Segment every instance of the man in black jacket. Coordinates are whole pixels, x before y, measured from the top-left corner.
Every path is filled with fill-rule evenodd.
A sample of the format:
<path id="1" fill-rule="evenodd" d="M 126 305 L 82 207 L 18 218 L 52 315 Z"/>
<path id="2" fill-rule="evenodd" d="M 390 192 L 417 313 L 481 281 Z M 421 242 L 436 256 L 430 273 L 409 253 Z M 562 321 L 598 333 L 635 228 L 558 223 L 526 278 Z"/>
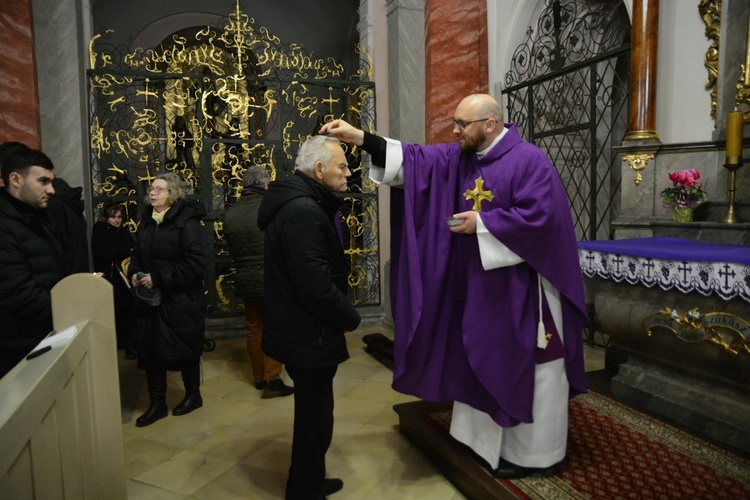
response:
<path id="1" fill-rule="evenodd" d="M 265 287 L 263 349 L 266 354 L 283 363 L 295 384 L 295 416 L 291 463 L 286 489 L 286 499 L 321 499 L 341 489 L 344 483 L 339 479 L 326 479 L 325 455 L 331 442 L 333 427 L 333 380 L 338 365 L 349 358 L 344 332 L 354 330 L 360 324 L 360 316 L 347 297 L 347 268 L 340 237 L 334 223 L 340 203 L 334 192 L 347 192 L 347 179 L 351 174 L 343 151 L 338 140 L 322 136 L 315 136 L 304 143 L 299 151 L 296 175 L 271 185 L 260 206 L 258 225 L 265 233 Z"/>
<path id="2" fill-rule="evenodd" d="M 234 282 L 236 294 L 242 299 L 246 321 L 246 341 L 255 387 L 262 390 L 262 399 L 293 395 L 293 388 L 286 386 L 280 376 L 284 365 L 265 354 L 262 349 L 263 315 L 264 236 L 257 224 L 259 207 L 270 182 L 270 175 L 264 167 L 249 164 L 243 176 L 243 187 L 240 198 L 231 205 L 225 212 L 223 227 L 225 239 L 236 269 Z"/>
<path id="3" fill-rule="evenodd" d="M 60 177 L 55 177 L 52 184 L 56 194 L 50 198 L 48 214 L 52 220 L 65 254 L 69 274 L 80 273 L 86 273 L 90 271 L 87 230 L 87 224 L 84 214 L 85 203 L 82 196 L 83 187 L 73 187 Z"/>
<path id="4" fill-rule="evenodd" d="M 7 373 L 52 330 L 52 317 L 50 293 L 53 286 L 67 274 L 63 251 L 53 234 L 53 228 L 46 212 L 50 197 L 55 193 L 52 183 L 54 178 L 53 163 L 43 152 L 15 143 L 4 143 L 0 148 L 2 152 L 0 163 L 4 188 L 0 190 L 0 378 Z"/>

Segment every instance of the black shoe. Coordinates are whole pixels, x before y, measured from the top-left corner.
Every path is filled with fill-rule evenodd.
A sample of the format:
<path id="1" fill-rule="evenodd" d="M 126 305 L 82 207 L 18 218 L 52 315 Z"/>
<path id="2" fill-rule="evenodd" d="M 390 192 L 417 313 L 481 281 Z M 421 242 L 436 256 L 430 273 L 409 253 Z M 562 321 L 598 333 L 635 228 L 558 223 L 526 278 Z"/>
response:
<path id="1" fill-rule="evenodd" d="M 124 358 L 130 360 L 136 360 L 138 356 L 137 351 L 126 348 L 125 351 Z"/>
<path id="2" fill-rule="evenodd" d="M 165 402 L 161 402 L 157 403 L 152 403 L 143 415 L 136 420 L 136 427 L 144 427 L 150 425 L 158 420 L 165 418 L 168 414 L 168 409 Z"/>
<path id="3" fill-rule="evenodd" d="M 497 468 L 493 472 L 493 477 L 501 479 L 518 479 L 527 477 L 533 473 L 547 471 L 553 467 L 543 468 L 532 468 L 520 466 L 507 461 L 501 458 Z"/>
<path id="4" fill-rule="evenodd" d="M 184 415 L 193 411 L 203 406 L 202 396 L 198 393 L 199 394 L 186 395 L 184 399 L 174 408 L 172 414 L 175 416 L 179 416 Z"/>
<path id="5" fill-rule="evenodd" d="M 288 396 L 294 393 L 294 388 L 285 385 L 282 379 L 276 379 L 278 380 L 267 381 L 265 386 L 263 390 L 262 399 L 267 399 L 271 398 Z"/>
<path id="6" fill-rule="evenodd" d="M 255 388 L 258 390 L 262 390 L 266 388 L 266 383 L 265 381 L 261 381 L 263 382 L 255 383 Z"/>
<path id="7" fill-rule="evenodd" d="M 330 495 L 339 491 L 343 488 L 343 480 L 336 478 L 324 479 L 323 494 L 326 496 Z"/>

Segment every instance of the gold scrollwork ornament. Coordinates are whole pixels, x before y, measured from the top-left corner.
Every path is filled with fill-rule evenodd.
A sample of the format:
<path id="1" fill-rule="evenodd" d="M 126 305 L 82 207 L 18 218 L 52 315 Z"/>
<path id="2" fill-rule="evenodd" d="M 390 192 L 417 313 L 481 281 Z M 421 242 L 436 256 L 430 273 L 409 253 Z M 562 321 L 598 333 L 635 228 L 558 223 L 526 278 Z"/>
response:
<path id="1" fill-rule="evenodd" d="M 708 72 L 708 81 L 703 87 L 710 91 L 711 105 L 710 115 L 714 119 L 716 118 L 717 98 L 717 86 L 719 71 L 719 50 L 721 34 L 721 0 L 701 0 L 698 7 L 700 15 L 705 25 L 705 36 L 712 42 L 704 57 L 704 64 Z"/>
<path id="2" fill-rule="evenodd" d="M 738 316 L 724 312 L 713 312 L 702 315 L 696 307 L 681 315 L 677 310 L 665 306 L 663 310 L 656 314 L 646 317 L 643 321 L 643 327 L 648 337 L 661 330 L 667 331 L 680 341 L 693 344 L 706 343 L 711 343 L 719 346 L 732 357 L 736 357 L 741 353 L 750 354 L 750 324 Z"/>
<path id="3" fill-rule="evenodd" d="M 626 154 L 622 156 L 623 161 L 627 162 L 631 170 L 635 171 L 634 182 L 637 187 L 642 181 L 641 171 L 645 169 L 649 162 L 654 159 L 655 155 L 654 153 L 635 153 L 633 154 Z"/>

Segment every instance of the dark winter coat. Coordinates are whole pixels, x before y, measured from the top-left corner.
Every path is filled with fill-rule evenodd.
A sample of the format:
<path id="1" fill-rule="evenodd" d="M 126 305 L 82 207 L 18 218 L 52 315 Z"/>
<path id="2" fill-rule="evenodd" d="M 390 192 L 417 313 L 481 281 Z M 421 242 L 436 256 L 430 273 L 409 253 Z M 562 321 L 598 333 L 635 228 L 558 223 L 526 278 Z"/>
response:
<path id="1" fill-rule="evenodd" d="M 134 244 L 134 238 L 128 229 L 122 226 L 116 227 L 104 221 L 99 221 L 93 225 L 91 246 L 94 266 L 94 271 L 103 273 L 104 277 L 112 284 L 116 311 L 129 311 L 132 307 L 132 297 L 127 284 L 120 273 L 122 261 L 131 255 Z"/>
<path id="2" fill-rule="evenodd" d="M 340 237 L 334 224 L 340 202 L 332 192 L 304 174 L 299 173 L 283 181 L 271 184 L 259 210 L 258 225 L 265 233 L 265 284 L 263 350 L 269 356 L 285 364 L 311 369 L 339 364 L 349 357 L 343 332 L 353 330 L 360 324 L 360 316 L 347 296 L 347 269 Z"/>
<path id="3" fill-rule="evenodd" d="M 56 177 L 52 182 L 55 194 L 49 198 L 48 213 L 54 224 L 55 230 L 64 252 L 69 274 L 86 272 L 90 271 L 87 230 L 88 226 L 84 216 L 85 203 L 82 197 L 82 187 L 72 187 L 62 178 Z"/>
<path id="4" fill-rule="evenodd" d="M 39 211 L 9 195 L 4 189 L 0 189 L 0 377 L 19 362 L 52 328 L 52 317 L 50 291 L 67 274 L 63 251 L 54 235 L 53 226 L 45 211 Z"/>
<path id="5" fill-rule="evenodd" d="M 236 269 L 234 282 L 236 295 L 241 298 L 262 298 L 264 294 L 263 288 L 264 262 L 263 256 L 264 248 L 264 234 L 257 226 L 258 211 L 265 192 L 265 188 L 258 186 L 249 186 L 243 190 L 242 197 L 226 210 L 223 225 L 224 236 Z"/>
<path id="6" fill-rule="evenodd" d="M 195 201 L 178 200 L 167 212 L 162 223 L 158 225 L 152 217 L 153 207 L 148 207 L 143 215 L 137 232 L 135 245 L 128 276 L 141 272 L 150 273 L 154 288 L 159 288 L 161 295 L 161 304 L 153 308 L 136 299 L 141 316 L 138 320 L 136 335 L 140 337 L 139 348 L 139 364 L 143 365 L 146 357 L 153 356 L 166 365 L 175 365 L 193 360 L 201 355 L 204 341 L 205 305 L 203 281 L 206 263 L 206 251 L 205 234 L 201 222 L 206 213 L 204 207 Z"/>

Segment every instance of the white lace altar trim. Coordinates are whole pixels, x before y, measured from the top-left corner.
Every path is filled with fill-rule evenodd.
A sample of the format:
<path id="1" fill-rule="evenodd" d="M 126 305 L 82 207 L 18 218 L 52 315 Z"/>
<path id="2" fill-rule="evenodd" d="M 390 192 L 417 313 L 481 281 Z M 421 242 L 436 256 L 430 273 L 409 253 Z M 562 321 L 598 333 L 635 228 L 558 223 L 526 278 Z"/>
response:
<path id="1" fill-rule="evenodd" d="M 658 286 L 664 290 L 676 289 L 684 293 L 696 291 L 705 296 L 715 294 L 726 300 L 740 297 L 750 303 L 750 266 L 736 263 L 701 261 L 675 261 L 633 256 L 579 249 L 579 260 L 582 271 L 588 277 L 598 276 L 618 282 L 624 281 L 631 284 L 641 284 L 649 287 Z"/>

